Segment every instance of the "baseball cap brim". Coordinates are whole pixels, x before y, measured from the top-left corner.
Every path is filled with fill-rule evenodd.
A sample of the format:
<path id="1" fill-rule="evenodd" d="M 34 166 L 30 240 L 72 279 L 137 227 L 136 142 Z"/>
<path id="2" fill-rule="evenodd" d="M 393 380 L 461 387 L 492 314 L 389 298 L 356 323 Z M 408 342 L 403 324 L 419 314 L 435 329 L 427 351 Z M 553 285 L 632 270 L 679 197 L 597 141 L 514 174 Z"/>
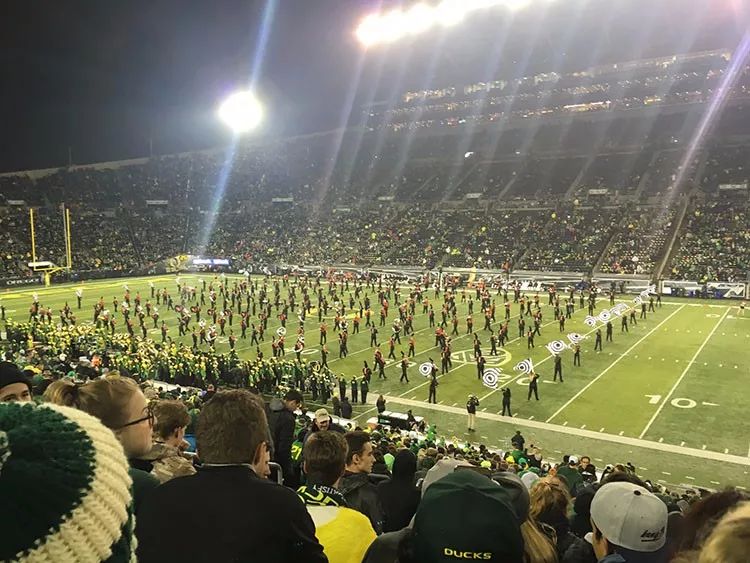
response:
<path id="1" fill-rule="evenodd" d="M 615 552 L 621 555 L 629 563 L 662 563 L 664 560 L 665 552 L 667 548 L 667 544 L 656 551 L 650 552 L 645 552 L 635 551 L 611 544 L 614 548 Z M 589 532 L 583 537 L 588 543 L 593 545 L 593 532 Z"/>

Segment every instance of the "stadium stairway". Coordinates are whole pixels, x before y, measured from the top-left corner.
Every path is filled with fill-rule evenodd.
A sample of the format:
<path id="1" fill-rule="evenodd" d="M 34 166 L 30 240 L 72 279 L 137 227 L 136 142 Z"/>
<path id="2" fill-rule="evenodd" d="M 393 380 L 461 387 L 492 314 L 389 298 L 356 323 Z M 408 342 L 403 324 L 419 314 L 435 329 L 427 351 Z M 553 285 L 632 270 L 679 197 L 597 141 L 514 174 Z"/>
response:
<path id="1" fill-rule="evenodd" d="M 583 178 L 597 158 L 597 154 L 592 154 L 588 159 L 584 165 L 565 193 L 563 199 L 567 200 L 571 200 L 576 191 L 579 187 Z"/>
<path id="2" fill-rule="evenodd" d="M 655 279 L 660 279 L 664 270 L 673 258 L 677 250 L 678 245 L 675 244 L 678 235 L 681 231 L 692 197 L 696 194 L 697 190 L 694 188 L 684 199 L 676 217 L 669 243 L 662 259 L 655 273 Z"/>
<path id="3" fill-rule="evenodd" d="M 602 264 L 617 236 L 619 229 L 627 219 L 625 216 L 620 222 L 617 229 L 613 229 L 608 238 L 607 242 L 604 246 L 603 249 L 594 265 L 591 270 L 591 273 L 600 272 Z"/>
<path id="4" fill-rule="evenodd" d="M 143 258 L 142 250 L 135 233 L 133 229 L 133 220 L 131 214 L 124 206 L 120 211 L 120 219 L 125 223 L 130 241 L 135 253 L 139 265 L 143 266 L 145 262 Z"/>
<path id="5" fill-rule="evenodd" d="M 651 170 L 658 160 L 660 156 L 662 151 L 654 151 L 654 153 L 649 163 L 645 173 L 643 175 L 638 185 L 635 193 L 634 198 L 637 202 L 639 200 L 642 194 L 650 179 L 651 174 Z"/>
<path id="6" fill-rule="evenodd" d="M 479 162 L 475 162 L 465 170 L 465 172 L 458 181 L 453 183 L 446 192 L 443 197 L 443 201 L 449 201 L 453 199 L 453 196 L 458 190 L 467 180 L 473 172 L 480 164 Z"/>

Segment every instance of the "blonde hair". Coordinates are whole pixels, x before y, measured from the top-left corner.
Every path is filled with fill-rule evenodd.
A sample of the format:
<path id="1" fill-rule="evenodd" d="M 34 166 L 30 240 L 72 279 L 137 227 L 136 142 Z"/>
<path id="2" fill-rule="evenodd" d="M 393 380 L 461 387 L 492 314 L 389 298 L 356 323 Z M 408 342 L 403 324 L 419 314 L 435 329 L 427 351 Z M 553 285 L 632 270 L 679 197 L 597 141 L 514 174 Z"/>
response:
<path id="1" fill-rule="evenodd" d="M 533 517 L 537 519 L 543 514 L 547 514 L 554 513 L 566 516 L 571 501 L 571 497 L 565 485 L 557 477 L 544 477 L 533 484 L 529 492 L 530 498 L 530 505 L 529 514 Z"/>
<path id="2" fill-rule="evenodd" d="M 526 563 L 558 563 L 556 548 L 554 544 L 539 528 L 535 521 L 530 516 L 520 527 L 524 542 L 524 551 Z"/>
<path id="3" fill-rule="evenodd" d="M 133 396 L 139 389 L 138 385 L 131 379 L 118 376 L 112 377 L 108 376 L 81 384 L 77 384 L 69 380 L 59 380 L 54 382 L 48 387 L 43 396 L 45 401 L 78 409 L 97 417 L 104 425 L 113 430 L 119 429 L 128 422 L 128 406 Z"/>
<path id="4" fill-rule="evenodd" d="M 696 563 L 746 563 L 750 552 L 750 502 L 743 502 L 721 519 L 705 543 L 696 559 Z"/>

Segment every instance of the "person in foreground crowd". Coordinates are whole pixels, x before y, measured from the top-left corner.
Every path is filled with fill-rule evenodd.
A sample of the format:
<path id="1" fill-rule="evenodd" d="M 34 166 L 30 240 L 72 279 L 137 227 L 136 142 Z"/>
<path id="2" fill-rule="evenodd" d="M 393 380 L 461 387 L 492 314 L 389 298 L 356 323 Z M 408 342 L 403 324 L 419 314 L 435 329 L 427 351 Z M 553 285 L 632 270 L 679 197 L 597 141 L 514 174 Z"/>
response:
<path id="1" fill-rule="evenodd" d="M 298 437 L 299 441 L 303 443 L 316 432 L 328 430 L 337 432 L 344 434 L 345 430 L 339 425 L 333 422 L 333 420 L 328 412 L 325 408 L 321 408 L 315 411 L 312 424 L 307 428 L 302 430 Z"/>
<path id="2" fill-rule="evenodd" d="M 710 535 L 705 541 L 700 551 L 692 551 L 683 553 L 673 560 L 674 563 L 747 563 L 750 552 L 750 502 L 743 502 L 720 519 Z"/>
<path id="3" fill-rule="evenodd" d="M 346 441 L 340 433 L 329 431 L 321 431 L 312 435 L 303 447 L 304 469 L 308 482 L 297 490 L 315 524 L 317 537 L 322 545 L 330 563 L 360 563 L 369 546 L 376 536 L 368 518 L 359 512 L 347 507 L 345 498 L 337 488 L 340 480 L 344 473 L 348 446 Z"/>
<path id="4" fill-rule="evenodd" d="M 258 397 L 245 390 L 217 391 L 200 413 L 196 438 L 198 450 L 202 465 L 195 475 L 173 479 L 158 488 L 147 500 L 139 516 L 138 539 L 138 557 L 140 562 L 188 561 L 199 562 L 252 561 L 298 563 L 303 561 L 313 563 L 328 561 L 315 535 L 315 525 L 295 491 L 264 479 L 270 473 L 269 430 L 263 403 Z M 185 530 L 200 534 L 198 541 L 189 541 L 184 538 Z"/>
<path id="5" fill-rule="evenodd" d="M 131 465 L 129 473 L 133 483 L 133 492 L 136 515 L 140 510 L 143 502 L 159 485 L 159 480 L 151 474 L 134 466 L 134 461 L 151 451 L 154 419 L 153 411 L 146 398 L 134 380 L 116 375 L 110 375 L 105 377 L 80 384 L 67 380 L 59 380 L 51 384 L 44 393 L 45 400 L 52 403 L 77 408 L 98 418 L 103 424 L 114 432 L 120 442 Z"/>
<path id="6" fill-rule="evenodd" d="M 366 515 L 369 519 L 377 535 L 382 532 L 383 514 L 375 485 L 371 483 L 369 478 L 374 462 L 373 447 L 368 433 L 360 431 L 352 431 L 345 434 L 348 447 L 346 462 L 346 469 L 339 486 L 340 490 L 346 499 L 348 505 Z"/>
<path id="7" fill-rule="evenodd" d="M 0 561 L 96 562 L 101 561 L 127 563 L 134 560 L 134 548 L 131 485 L 126 457 L 118 440 L 99 420 L 77 409 L 51 404 L 43 405 L 16 402 L 0 404 L 0 497 L 2 504 L 0 520 Z"/>
<path id="8" fill-rule="evenodd" d="M 643 487 L 629 482 L 607 482 L 596 493 L 591 505 L 591 515 L 592 531 L 586 535 L 586 540 L 591 543 L 599 563 L 666 563 L 666 550 L 668 515 L 667 507 L 663 501 Z"/>
<path id="9" fill-rule="evenodd" d="M 596 558 L 591 545 L 571 533 L 568 515 L 571 503 L 571 498 L 565 485 L 558 479 L 554 477 L 545 477 L 536 481 L 529 490 L 530 500 L 530 515 L 537 521 L 552 527 L 555 532 L 557 557 L 560 563 L 596 563 Z"/>
<path id="10" fill-rule="evenodd" d="M 276 397 L 271 400 L 269 406 L 269 423 L 273 445 L 273 452 L 272 459 L 281 467 L 285 485 L 293 487 L 297 484 L 291 461 L 291 449 L 294 441 L 295 421 L 295 411 L 301 407 L 303 400 L 302 394 L 297 389 L 289 389 L 282 399 Z"/>
<path id="11" fill-rule="evenodd" d="M 164 400 L 158 402 L 154 408 L 154 415 L 156 420 L 154 428 L 154 442 L 150 451 L 138 460 L 144 462 L 140 469 L 147 470 L 162 483 L 177 477 L 195 474 L 195 469 L 191 461 L 183 456 L 183 452 L 189 445 L 185 440 L 185 431 L 191 420 L 187 408 L 182 402 L 175 400 Z"/>
<path id="12" fill-rule="evenodd" d="M 415 475 L 417 467 L 417 459 L 414 453 L 406 448 L 396 452 L 393 463 L 392 478 L 377 485 L 377 492 L 384 515 L 383 531 L 388 532 L 400 530 L 408 525 L 415 513 L 420 501 L 420 494 L 415 485 Z"/>
<path id="13" fill-rule="evenodd" d="M 16 364 L 4 361 L 0 363 L 0 402 L 9 402 L 13 401 L 28 402 L 32 402 L 32 388 L 30 382 Z"/>
<path id="14" fill-rule="evenodd" d="M 471 470 L 459 470 L 451 473 L 431 485 L 425 493 L 416 514 L 412 532 L 399 547 L 398 563 L 434 563 L 461 560 L 478 560 L 499 563 L 524 563 L 524 540 L 512 502 L 511 494 L 497 483 Z"/>

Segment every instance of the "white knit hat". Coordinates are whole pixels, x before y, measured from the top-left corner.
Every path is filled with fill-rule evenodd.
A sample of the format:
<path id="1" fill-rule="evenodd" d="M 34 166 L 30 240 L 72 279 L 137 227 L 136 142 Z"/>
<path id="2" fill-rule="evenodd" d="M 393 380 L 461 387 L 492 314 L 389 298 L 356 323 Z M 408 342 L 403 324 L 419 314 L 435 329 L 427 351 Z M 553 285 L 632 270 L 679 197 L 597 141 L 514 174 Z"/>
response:
<path id="1" fill-rule="evenodd" d="M 128 464 L 122 448 L 112 431 L 103 426 L 99 420 L 79 410 L 51 404 L 37 405 L 30 403 L 0 403 L 0 496 L 2 507 L 0 514 L 0 560 L 33 561 L 77 563 L 103 561 L 114 555 L 120 561 L 134 560 L 135 544 L 133 533 L 131 482 L 128 472 Z"/>

